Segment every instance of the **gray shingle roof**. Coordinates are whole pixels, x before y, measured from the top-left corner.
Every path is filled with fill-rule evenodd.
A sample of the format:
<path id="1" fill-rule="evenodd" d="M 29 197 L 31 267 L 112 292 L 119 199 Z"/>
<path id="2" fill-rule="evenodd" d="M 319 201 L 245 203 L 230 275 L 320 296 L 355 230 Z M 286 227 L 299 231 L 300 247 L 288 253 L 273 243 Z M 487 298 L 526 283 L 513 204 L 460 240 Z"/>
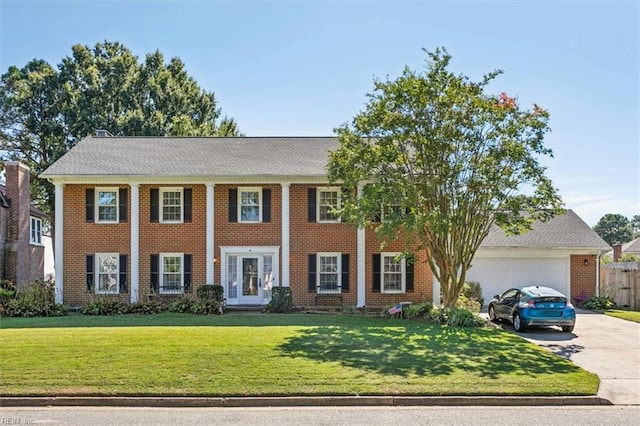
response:
<path id="1" fill-rule="evenodd" d="M 483 242 L 480 248 L 537 248 L 541 249 L 550 248 L 576 248 L 606 250 L 610 249 L 607 243 L 572 210 L 566 210 L 564 214 L 557 216 L 545 223 L 535 222 L 531 231 L 521 235 L 507 236 L 504 231 L 494 225 Z"/>
<path id="2" fill-rule="evenodd" d="M 129 176 L 206 177 L 233 176 L 237 177 L 266 176 L 325 176 L 329 150 L 337 148 L 337 139 L 328 137 L 282 137 L 206 138 L 144 137 L 89 137 L 82 140 L 43 173 L 41 177 L 72 176 Z"/>

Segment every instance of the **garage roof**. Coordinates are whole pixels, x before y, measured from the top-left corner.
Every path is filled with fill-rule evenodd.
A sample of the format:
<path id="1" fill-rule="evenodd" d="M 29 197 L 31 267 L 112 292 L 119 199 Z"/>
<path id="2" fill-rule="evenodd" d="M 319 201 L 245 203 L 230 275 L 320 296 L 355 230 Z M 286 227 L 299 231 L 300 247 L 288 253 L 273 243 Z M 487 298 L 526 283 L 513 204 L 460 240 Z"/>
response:
<path id="1" fill-rule="evenodd" d="M 503 230 L 494 225 L 481 245 L 481 248 L 535 248 L 539 249 L 550 248 L 561 248 L 611 250 L 609 245 L 572 210 L 566 210 L 564 214 L 556 216 L 547 222 L 536 221 L 532 226 L 532 230 L 524 234 L 507 236 Z"/>

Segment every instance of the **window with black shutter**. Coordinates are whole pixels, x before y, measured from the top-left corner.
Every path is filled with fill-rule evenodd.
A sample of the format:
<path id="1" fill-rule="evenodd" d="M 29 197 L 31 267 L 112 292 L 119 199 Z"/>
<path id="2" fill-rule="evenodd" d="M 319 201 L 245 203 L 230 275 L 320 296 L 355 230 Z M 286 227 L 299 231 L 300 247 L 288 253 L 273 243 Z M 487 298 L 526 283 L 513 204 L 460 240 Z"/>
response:
<path id="1" fill-rule="evenodd" d="M 349 292 L 349 274 L 350 270 L 349 259 L 349 254 L 342 254 L 341 265 L 342 272 L 341 281 L 341 290 L 344 294 Z"/>
<path id="2" fill-rule="evenodd" d="M 87 255 L 86 258 L 86 288 L 87 292 L 92 292 L 94 288 L 94 256 L 92 255 Z"/>
<path id="3" fill-rule="evenodd" d="M 317 282 L 317 266 L 316 262 L 317 262 L 316 254 L 308 254 L 308 291 L 314 293 L 316 292 Z"/>

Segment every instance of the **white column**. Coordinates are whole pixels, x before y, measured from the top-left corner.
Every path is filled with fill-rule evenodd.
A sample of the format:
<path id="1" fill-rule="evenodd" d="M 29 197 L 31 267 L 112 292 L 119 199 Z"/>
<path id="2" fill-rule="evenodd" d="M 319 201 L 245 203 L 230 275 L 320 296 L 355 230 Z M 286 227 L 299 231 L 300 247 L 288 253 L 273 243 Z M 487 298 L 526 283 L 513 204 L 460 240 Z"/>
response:
<path id="1" fill-rule="evenodd" d="M 289 287 L 290 283 L 290 183 L 281 183 L 282 195 L 282 200 L 281 204 L 282 208 L 281 217 L 282 235 L 281 233 L 282 255 L 282 277 L 281 275 L 280 285 L 284 287 Z"/>
<path id="2" fill-rule="evenodd" d="M 366 265 L 366 251 L 365 228 L 359 227 L 357 230 L 357 296 L 356 307 L 362 307 L 366 305 L 366 279 L 365 275 Z M 358 197 L 362 197 L 363 186 L 358 184 Z"/>
<path id="3" fill-rule="evenodd" d="M 206 284 L 214 284 L 215 268 L 214 261 L 215 246 L 214 237 L 214 192 L 215 184 L 209 183 L 206 186 Z"/>
<path id="4" fill-rule="evenodd" d="M 64 218 L 64 214 L 63 209 L 64 205 L 63 201 L 64 195 L 64 184 L 55 184 L 55 221 L 54 228 L 55 236 L 54 247 L 55 283 L 55 303 L 63 304 L 64 263 L 63 261 L 64 255 L 63 250 L 64 228 L 63 230 Z"/>
<path id="5" fill-rule="evenodd" d="M 130 184 L 131 192 L 131 215 L 131 226 L 130 269 L 130 297 L 131 303 L 136 303 L 139 299 L 139 215 L 139 184 L 137 183 Z"/>

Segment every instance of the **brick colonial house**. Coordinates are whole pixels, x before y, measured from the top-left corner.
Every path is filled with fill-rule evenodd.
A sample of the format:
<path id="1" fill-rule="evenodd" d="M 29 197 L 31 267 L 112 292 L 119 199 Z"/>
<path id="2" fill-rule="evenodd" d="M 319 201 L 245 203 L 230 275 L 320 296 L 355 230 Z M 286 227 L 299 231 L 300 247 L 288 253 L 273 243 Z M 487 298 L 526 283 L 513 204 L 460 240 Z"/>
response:
<path id="1" fill-rule="evenodd" d="M 357 229 L 340 222 L 330 211 L 340 203 L 340 188 L 329 184 L 325 170 L 329 151 L 337 147 L 336 138 L 321 137 L 174 138 L 166 137 L 90 137 L 83 140 L 42 174 L 56 187 L 56 284 L 58 301 L 70 305 L 82 305 L 99 294 L 109 294 L 131 302 L 145 300 L 149 294 L 183 294 L 203 284 L 223 284 L 228 305 L 262 305 L 268 303 L 273 286 L 291 287 L 295 305 L 302 306 L 346 303 L 359 306 L 383 306 L 405 301 L 439 301 L 439 291 L 428 266 L 418 255 L 413 263 L 397 259 L 395 255 L 403 250 L 403 241 L 392 242 L 382 251 L 373 229 Z M 570 254 L 564 254 L 568 279 L 557 284 L 564 291 L 582 287 L 595 288 L 595 269 L 581 275 L 582 263 L 569 265 Z M 581 247 L 578 254 L 588 256 L 593 265 L 601 247 L 599 242 L 591 247 Z M 585 225 L 584 233 L 593 232 Z"/>
<path id="2" fill-rule="evenodd" d="M 43 236 L 43 225 L 46 215 L 39 209 L 33 206 L 30 201 L 30 169 L 25 165 L 17 161 L 5 162 L 5 185 L 0 187 L 0 279 L 5 279 L 14 283 L 19 287 L 23 287 L 36 280 L 42 280 L 44 276 L 44 264 L 45 248 Z"/>

